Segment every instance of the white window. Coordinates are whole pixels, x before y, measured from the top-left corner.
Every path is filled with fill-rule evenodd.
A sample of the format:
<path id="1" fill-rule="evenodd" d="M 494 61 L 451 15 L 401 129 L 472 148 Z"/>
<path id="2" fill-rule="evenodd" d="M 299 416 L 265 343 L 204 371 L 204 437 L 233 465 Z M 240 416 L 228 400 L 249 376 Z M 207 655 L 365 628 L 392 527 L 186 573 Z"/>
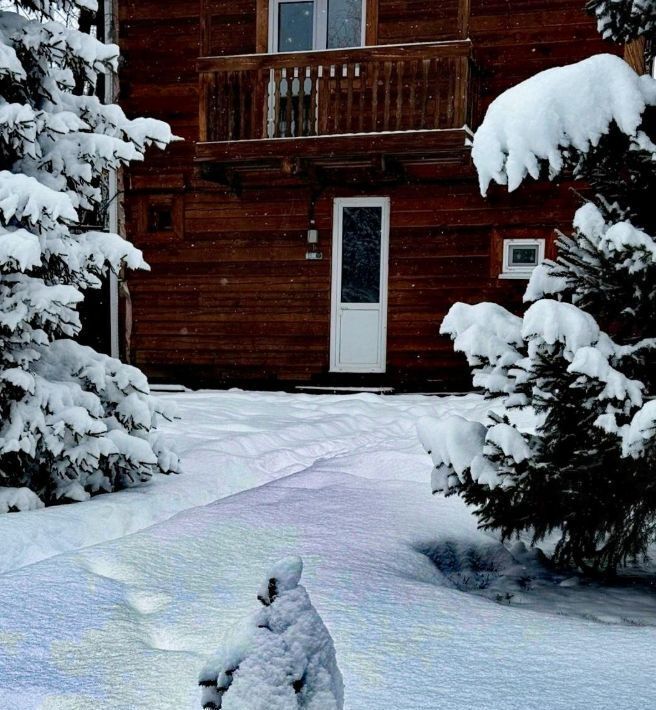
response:
<path id="1" fill-rule="evenodd" d="M 515 279 L 529 278 L 534 268 L 544 260 L 545 250 L 545 239 L 505 239 L 503 242 L 503 268 L 499 278 L 517 278 Z"/>
<path id="2" fill-rule="evenodd" d="M 273 53 L 282 52 L 298 52 L 363 46 L 365 33 L 365 10 L 366 0 L 270 0 L 269 50 Z"/>

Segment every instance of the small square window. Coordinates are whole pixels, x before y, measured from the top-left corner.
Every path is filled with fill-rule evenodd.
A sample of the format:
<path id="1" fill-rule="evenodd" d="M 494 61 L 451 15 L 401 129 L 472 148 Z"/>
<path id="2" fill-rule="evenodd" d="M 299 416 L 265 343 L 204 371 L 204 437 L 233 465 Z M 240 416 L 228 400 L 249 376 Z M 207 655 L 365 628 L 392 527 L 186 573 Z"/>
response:
<path id="1" fill-rule="evenodd" d="M 151 233 L 168 232 L 173 231 L 173 219 L 172 206 L 168 204 L 151 204 L 148 208 L 147 231 Z"/>
<path id="2" fill-rule="evenodd" d="M 158 243 L 182 240 L 184 236 L 184 195 L 180 192 L 163 193 L 158 191 L 150 193 L 137 193 L 128 205 L 127 216 L 128 223 L 127 228 L 135 240 L 145 240 L 144 244 L 148 242 Z"/>
<path id="3" fill-rule="evenodd" d="M 544 260 L 545 248 L 545 239 L 504 239 L 503 244 L 503 268 L 500 278 L 529 278 L 534 268 Z"/>

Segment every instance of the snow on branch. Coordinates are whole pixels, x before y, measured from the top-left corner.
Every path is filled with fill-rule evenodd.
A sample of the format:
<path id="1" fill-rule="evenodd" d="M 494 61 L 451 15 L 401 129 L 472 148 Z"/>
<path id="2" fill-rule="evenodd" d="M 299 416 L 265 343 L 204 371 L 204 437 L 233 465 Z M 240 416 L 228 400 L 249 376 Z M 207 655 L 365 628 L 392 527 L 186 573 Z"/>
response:
<path id="1" fill-rule="evenodd" d="M 52 226 L 55 222 L 68 223 L 74 223 L 79 219 L 68 195 L 51 189 L 42 184 L 35 178 L 21 174 L 15 174 L 5 170 L 0 172 L 0 218 L 5 225 L 15 218 L 28 221 L 31 225 Z"/>
<path id="2" fill-rule="evenodd" d="M 58 10 L 66 11 L 87 10 L 95 13 L 98 9 L 98 0 L 24 0 L 21 4 L 27 9 L 29 9 L 40 12 L 49 17 L 53 15 Z"/>
<path id="3" fill-rule="evenodd" d="M 432 486 L 433 492 L 453 492 L 464 482 L 465 476 L 470 471 L 473 461 L 482 455 L 486 431 L 484 424 L 470 421 L 458 415 L 453 415 L 436 419 L 431 417 L 422 419 L 418 422 L 417 428 L 420 441 L 433 461 Z"/>
<path id="4" fill-rule="evenodd" d="M 474 369 L 474 385 L 495 393 L 507 393 L 514 389 L 513 379 L 508 377 L 508 371 L 523 357 L 519 349 L 523 343 L 521 335 L 522 320 L 497 304 L 484 302 L 474 305 L 459 303 L 453 305 L 441 325 L 440 333 L 450 335 L 454 341 L 454 350 L 465 353 L 469 365 Z"/>
<path id="5" fill-rule="evenodd" d="M 597 18 L 597 28 L 602 37 L 618 42 L 624 43 L 653 31 L 656 27 L 656 2 L 652 0 L 589 0 L 585 8 Z"/>
<path id="6" fill-rule="evenodd" d="M 437 419 L 430 417 L 423 418 L 416 424 L 420 441 L 431 458 L 434 465 L 431 480 L 433 493 L 454 494 L 470 479 L 477 484 L 491 489 L 508 485 L 508 478 L 500 472 L 498 464 L 500 460 L 508 460 L 520 465 L 527 460 L 531 454 L 525 435 L 506 421 L 491 416 L 493 424 L 487 425 L 466 419 L 458 415 L 449 415 Z"/>
<path id="7" fill-rule="evenodd" d="M 637 459 L 643 457 L 653 450 L 654 442 L 656 438 L 656 400 L 650 400 L 643 405 L 634 415 L 628 427 L 623 431 L 622 444 L 622 450 L 623 456 Z"/>
<path id="8" fill-rule="evenodd" d="M 656 105 L 656 81 L 648 76 L 639 76 L 619 57 L 602 53 L 572 65 L 546 70 L 508 90 L 493 102 L 474 138 L 472 156 L 478 172 L 481 192 L 485 195 L 491 182 L 508 186 L 509 191 L 515 190 L 528 175 L 538 180 L 543 165 L 548 165 L 550 177 L 554 177 L 562 171 L 565 164 L 565 152 L 572 149 L 584 154 L 597 145 L 615 123 L 623 134 L 637 139 L 645 107 Z"/>
<path id="9" fill-rule="evenodd" d="M 605 343 L 598 325 L 592 316 L 573 305 L 548 299 L 535 302 L 525 313 L 522 331 L 523 336 L 527 341 L 543 342 L 549 345 L 562 344 L 565 358 L 570 362 L 573 358 L 575 353 L 581 348 L 592 346 L 598 346 L 600 342 Z M 608 352 L 611 345 L 603 349 Z"/>

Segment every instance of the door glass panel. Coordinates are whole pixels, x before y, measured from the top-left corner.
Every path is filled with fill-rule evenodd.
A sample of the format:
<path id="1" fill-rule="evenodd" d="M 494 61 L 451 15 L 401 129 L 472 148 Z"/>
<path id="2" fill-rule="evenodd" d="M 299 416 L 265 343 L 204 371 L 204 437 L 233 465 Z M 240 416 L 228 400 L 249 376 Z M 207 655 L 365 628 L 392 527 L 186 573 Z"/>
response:
<path id="1" fill-rule="evenodd" d="M 313 49 L 314 20 L 314 1 L 305 2 L 285 2 L 279 4 L 278 43 L 278 52 L 306 51 Z"/>
<path id="2" fill-rule="evenodd" d="M 341 303 L 380 303 L 381 246 L 382 207 L 378 206 L 343 207 L 342 242 L 342 270 Z"/>
<path id="3" fill-rule="evenodd" d="M 328 49 L 354 47 L 362 46 L 362 0 L 328 0 L 327 39 L 326 45 Z"/>

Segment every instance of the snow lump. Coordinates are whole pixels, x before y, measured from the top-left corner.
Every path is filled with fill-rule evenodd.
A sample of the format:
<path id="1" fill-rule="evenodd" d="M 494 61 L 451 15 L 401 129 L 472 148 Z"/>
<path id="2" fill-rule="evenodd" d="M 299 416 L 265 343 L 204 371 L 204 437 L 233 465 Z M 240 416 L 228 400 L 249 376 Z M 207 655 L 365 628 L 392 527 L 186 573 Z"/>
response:
<path id="1" fill-rule="evenodd" d="M 202 708 L 226 710 L 341 710 L 343 706 L 343 680 L 337 665 L 333 641 L 318 613 L 314 608 L 304 587 L 299 584 L 303 568 L 301 557 L 286 557 L 271 568 L 258 592 L 258 599 L 263 605 L 257 612 L 239 622 L 226 633 L 222 646 L 201 672 L 199 682 L 202 687 Z"/>

